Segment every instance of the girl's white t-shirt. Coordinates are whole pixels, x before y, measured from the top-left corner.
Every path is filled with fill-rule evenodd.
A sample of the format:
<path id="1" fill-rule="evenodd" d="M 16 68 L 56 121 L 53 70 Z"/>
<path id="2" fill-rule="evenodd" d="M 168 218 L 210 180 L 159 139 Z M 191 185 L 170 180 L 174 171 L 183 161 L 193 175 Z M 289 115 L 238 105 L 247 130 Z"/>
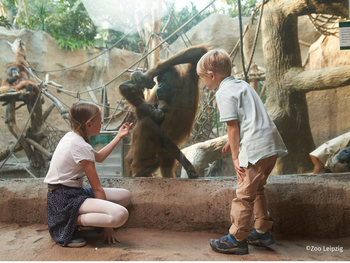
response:
<path id="1" fill-rule="evenodd" d="M 282 138 L 273 122 L 269 116 L 260 98 L 252 87 L 247 83 L 231 76 L 224 79 L 220 84 L 219 89 L 216 93 L 216 99 L 220 114 L 220 122 L 226 122 L 232 120 L 237 120 L 240 131 L 240 147 L 238 159 L 241 167 L 248 167 L 248 163 L 254 164 L 258 161 L 276 154 L 282 156 L 288 153 Z"/>
<path id="2" fill-rule="evenodd" d="M 61 184 L 72 187 L 81 187 L 82 185 L 85 174 L 83 167 L 80 160 L 86 160 L 90 161 L 95 162 L 95 152 L 91 145 L 86 142 L 82 137 L 74 132 L 68 132 L 60 141 L 55 150 L 50 164 L 49 170 L 44 180 L 45 183 L 52 184 Z"/>

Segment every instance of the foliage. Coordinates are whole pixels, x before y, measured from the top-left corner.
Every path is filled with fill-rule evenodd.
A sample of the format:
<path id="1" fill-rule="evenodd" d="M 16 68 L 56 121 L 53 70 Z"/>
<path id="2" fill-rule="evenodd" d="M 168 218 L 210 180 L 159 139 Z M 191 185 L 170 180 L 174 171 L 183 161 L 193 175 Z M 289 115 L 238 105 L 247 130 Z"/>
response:
<path id="1" fill-rule="evenodd" d="M 238 1 L 236 0 L 221 0 L 221 1 L 230 6 L 226 9 L 228 10 L 220 9 L 223 13 L 227 13 L 230 17 L 236 17 L 239 15 L 238 6 Z M 253 10 L 257 3 L 257 0 L 245 0 L 241 1 L 241 12 L 243 17 L 250 17 Z M 218 11 L 220 10 L 215 10 Z"/>
<path id="2" fill-rule="evenodd" d="M 94 45 L 94 39 L 97 33 L 97 29 L 90 17 L 83 4 L 80 0 L 59 0 L 55 8 L 55 12 L 51 21 L 50 30 L 51 35 L 55 38 L 61 47 L 69 48 L 73 51 L 76 49 L 82 48 L 84 49 Z"/>
<path id="3" fill-rule="evenodd" d="M 172 18 L 170 23 L 166 30 L 165 30 L 163 38 L 166 38 L 199 12 L 193 2 L 191 0 L 190 4 L 184 7 L 179 11 L 174 10 L 174 15 L 177 21 L 177 23 L 174 18 Z M 186 32 L 201 21 L 203 20 L 211 14 L 211 12 L 207 10 L 205 10 L 188 24 L 180 31 L 172 37 L 167 41 L 169 45 L 173 43 L 179 36 L 181 33 Z M 162 18 L 162 25 L 165 25 L 167 21 L 169 18 L 169 14 L 168 14 Z"/>
<path id="4" fill-rule="evenodd" d="M 127 36 L 123 39 L 122 39 L 125 35 L 123 32 L 111 29 L 102 29 L 98 31 L 101 36 L 100 40 L 96 40 L 96 44 L 97 46 L 107 48 L 111 46 L 117 42 L 120 41 L 116 46 L 117 48 L 124 49 L 130 51 L 139 52 L 138 43 L 143 41 L 142 40 L 137 32 L 135 33 Z"/>
<path id="5" fill-rule="evenodd" d="M 14 28 L 13 26 L 7 18 L 3 16 L 0 16 L 0 27 L 4 27 L 8 29 L 12 29 Z"/>
<path id="6" fill-rule="evenodd" d="M 81 48 L 85 49 L 95 44 L 95 37 L 97 33 L 96 27 L 93 23 L 81 0 L 36 0 L 32 1 L 28 1 L 28 11 L 30 16 L 30 20 L 26 21 L 24 13 L 18 20 L 18 24 L 20 28 L 25 28 L 33 30 L 41 30 L 46 32 L 52 36 L 62 48 L 69 49 L 73 51 Z M 3 1 L 7 8 L 13 10 L 13 13 L 17 13 L 16 0 L 3 0 Z M 23 7 L 21 12 L 24 12 Z"/>
<path id="7" fill-rule="evenodd" d="M 199 12 L 196 7 L 192 2 L 187 6 L 186 6 L 179 11 L 174 10 L 174 16 L 176 17 L 177 23 L 173 18 L 171 21 L 163 35 L 162 38 L 165 39 L 186 22 Z M 95 43 L 99 46 L 106 47 L 110 46 L 115 43 L 123 37 L 124 33 L 115 30 L 109 29 L 104 29 L 99 31 L 100 36 L 101 34 L 101 39 Z M 116 47 L 128 50 L 130 51 L 139 52 L 138 42 L 143 42 L 138 33 L 135 33 L 128 36 L 119 43 Z M 168 45 L 172 43 L 178 38 L 180 34 L 187 31 L 205 18 L 211 14 L 207 11 L 202 13 L 193 20 L 187 25 L 182 30 L 167 41 Z M 169 19 L 169 10 L 165 10 L 167 14 L 163 16 L 161 22 L 163 27 Z M 144 47 L 147 43 L 143 43 Z M 102 39 L 106 39 L 103 41 L 102 43 Z"/>
<path id="8" fill-rule="evenodd" d="M 121 29 L 116 30 L 110 29 L 102 29 L 95 26 L 89 14 L 86 10 L 81 0 L 27 0 L 30 19 L 27 21 L 22 7 L 22 13 L 17 22 L 19 28 L 27 28 L 33 30 L 41 30 L 46 32 L 55 38 L 60 47 L 74 51 L 81 48 L 85 49 L 95 45 L 102 47 L 108 47 L 114 44 L 121 39 L 116 47 L 130 51 L 139 52 L 138 43 L 142 41 L 138 33 L 133 33 L 122 39 L 125 34 Z M 165 3 L 167 7 L 165 11 L 167 14 L 161 18 L 163 27 L 169 19 L 169 11 L 173 8 L 176 21 L 173 17 L 161 38 L 165 39 L 176 30 L 199 12 L 192 0 L 189 4 L 178 11 L 174 7 L 169 5 L 167 0 Z M 219 12 L 229 15 L 233 17 L 238 15 L 238 9 L 237 0 L 220 0 L 227 5 L 227 7 L 218 9 L 213 5 L 199 15 L 174 36 L 166 42 L 171 45 L 182 33 L 187 31 L 211 14 Z M 242 12 L 243 16 L 250 16 L 252 8 L 256 5 L 257 0 L 242 0 Z M 11 11 L 14 17 L 17 12 L 17 7 L 19 0 L 0 0 L 3 3 L 7 10 Z M 121 23 L 121 17 L 116 17 L 111 14 L 98 14 L 111 24 L 111 25 Z M 130 9 L 131 3 L 120 6 L 125 12 Z M 134 11 L 135 15 L 141 13 L 143 6 L 138 6 Z M 99 6 L 98 1 L 92 1 L 96 10 Z M 118 5 L 117 1 L 113 6 Z M 1 19 L 0 23 L 4 23 Z M 112 8 L 108 8 L 112 11 Z"/>

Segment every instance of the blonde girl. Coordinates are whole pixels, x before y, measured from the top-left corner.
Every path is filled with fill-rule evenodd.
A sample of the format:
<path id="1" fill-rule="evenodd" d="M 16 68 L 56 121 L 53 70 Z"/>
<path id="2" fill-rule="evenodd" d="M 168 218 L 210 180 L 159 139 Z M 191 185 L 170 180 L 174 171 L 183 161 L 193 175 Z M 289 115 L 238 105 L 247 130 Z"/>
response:
<path id="1" fill-rule="evenodd" d="M 113 229 L 122 226 L 128 218 L 128 212 L 126 208 L 131 199 L 131 195 L 129 191 L 124 189 L 106 188 L 102 188 L 95 166 L 95 162 L 103 162 L 119 142 L 124 137 L 128 134 L 132 124 L 126 123 L 122 125 L 116 137 L 106 146 L 98 152 L 94 151 L 92 147 L 89 143 L 89 137 L 100 134 L 101 124 L 101 112 L 98 106 L 92 103 L 86 102 L 77 102 L 72 105 L 69 115 L 72 131 L 67 133 L 61 140 L 57 146 L 52 158 L 49 169 L 44 182 L 48 184 L 47 205 L 47 212 L 49 231 L 51 236 L 58 245 L 65 247 L 81 247 L 85 245 L 86 241 L 78 235 L 77 226 L 81 225 L 86 226 L 103 227 L 105 234 L 104 241 L 109 244 L 119 242 L 115 234 Z M 82 188 L 82 184 L 85 176 L 86 175 L 92 188 Z"/>

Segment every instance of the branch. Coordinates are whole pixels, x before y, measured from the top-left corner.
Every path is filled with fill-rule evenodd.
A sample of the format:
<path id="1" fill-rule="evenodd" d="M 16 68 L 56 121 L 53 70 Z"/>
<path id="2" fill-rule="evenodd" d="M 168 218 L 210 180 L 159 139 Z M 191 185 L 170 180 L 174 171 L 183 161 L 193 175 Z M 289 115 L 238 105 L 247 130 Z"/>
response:
<path id="1" fill-rule="evenodd" d="M 301 73 L 299 69 L 292 69 L 285 75 L 284 82 L 284 87 L 291 87 L 296 90 L 308 92 L 318 90 L 324 90 L 347 86 L 350 85 L 350 65 L 346 65 L 339 67 L 334 68 L 308 71 L 301 71 Z"/>
<path id="2" fill-rule="evenodd" d="M 13 92 L 0 93 L 0 101 L 4 101 L 8 102 L 13 100 L 20 101 L 26 101 L 32 96 L 32 92 L 27 91 L 25 92 L 20 91 L 18 92 L 15 91 Z"/>
<path id="3" fill-rule="evenodd" d="M 313 13 L 325 14 L 341 16 L 341 17 L 346 18 L 348 17 L 348 6 L 346 0 L 311 0 L 313 1 L 307 0 L 281 0 L 279 1 L 282 6 L 282 11 L 286 16 L 293 15 L 303 16 L 301 15 L 309 15 Z M 277 3 L 273 3 L 276 1 L 270 1 L 277 6 Z"/>
<path id="4" fill-rule="evenodd" d="M 181 150 L 186 157 L 193 165 L 200 175 L 204 175 L 204 170 L 207 164 L 219 159 L 223 159 L 230 156 L 229 154 L 223 154 L 222 151 L 223 146 L 227 143 L 228 139 L 227 135 L 220 137 L 214 139 L 199 143 L 193 145 L 188 147 Z M 186 170 L 182 169 L 181 174 L 181 178 L 187 178 Z"/>
<path id="5" fill-rule="evenodd" d="M 34 147 L 41 153 L 45 155 L 47 158 L 51 159 L 52 155 L 50 152 L 45 149 L 45 148 L 35 141 L 29 138 L 26 138 L 27 143 L 31 144 Z"/>
<path id="6" fill-rule="evenodd" d="M 1 161 L 5 160 L 10 153 L 11 153 L 9 148 L 7 146 L 7 148 L 1 151 L 0 152 L 0 161 Z M 16 153 L 17 152 L 24 149 L 23 148 L 19 143 L 17 144 L 16 145 L 14 149 L 12 149 L 12 152 Z"/>

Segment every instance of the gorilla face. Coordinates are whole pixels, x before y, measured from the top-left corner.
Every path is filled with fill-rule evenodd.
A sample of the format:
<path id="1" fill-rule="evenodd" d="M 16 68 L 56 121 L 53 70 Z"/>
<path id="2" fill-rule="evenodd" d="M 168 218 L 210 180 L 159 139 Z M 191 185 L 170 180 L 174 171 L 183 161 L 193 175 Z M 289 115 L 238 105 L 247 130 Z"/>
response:
<path id="1" fill-rule="evenodd" d="M 8 76 L 9 76 L 14 79 L 18 79 L 20 77 L 20 73 L 19 69 L 13 66 L 12 66 L 8 68 Z"/>
<path id="2" fill-rule="evenodd" d="M 350 163 L 350 146 L 348 147 L 347 147 L 340 151 L 337 155 L 337 160 L 338 158 L 339 162 L 343 162 L 341 163 L 345 162 Z"/>
<path id="3" fill-rule="evenodd" d="M 163 100 L 168 101 L 166 100 L 170 99 L 172 92 L 174 88 L 173 79 L 173 73 L 172 71 L 168 71 L 164 73 L 159 75 L 157 78 L 158 86 L 156 90 L 156 93 L 159 100 Z"/>

